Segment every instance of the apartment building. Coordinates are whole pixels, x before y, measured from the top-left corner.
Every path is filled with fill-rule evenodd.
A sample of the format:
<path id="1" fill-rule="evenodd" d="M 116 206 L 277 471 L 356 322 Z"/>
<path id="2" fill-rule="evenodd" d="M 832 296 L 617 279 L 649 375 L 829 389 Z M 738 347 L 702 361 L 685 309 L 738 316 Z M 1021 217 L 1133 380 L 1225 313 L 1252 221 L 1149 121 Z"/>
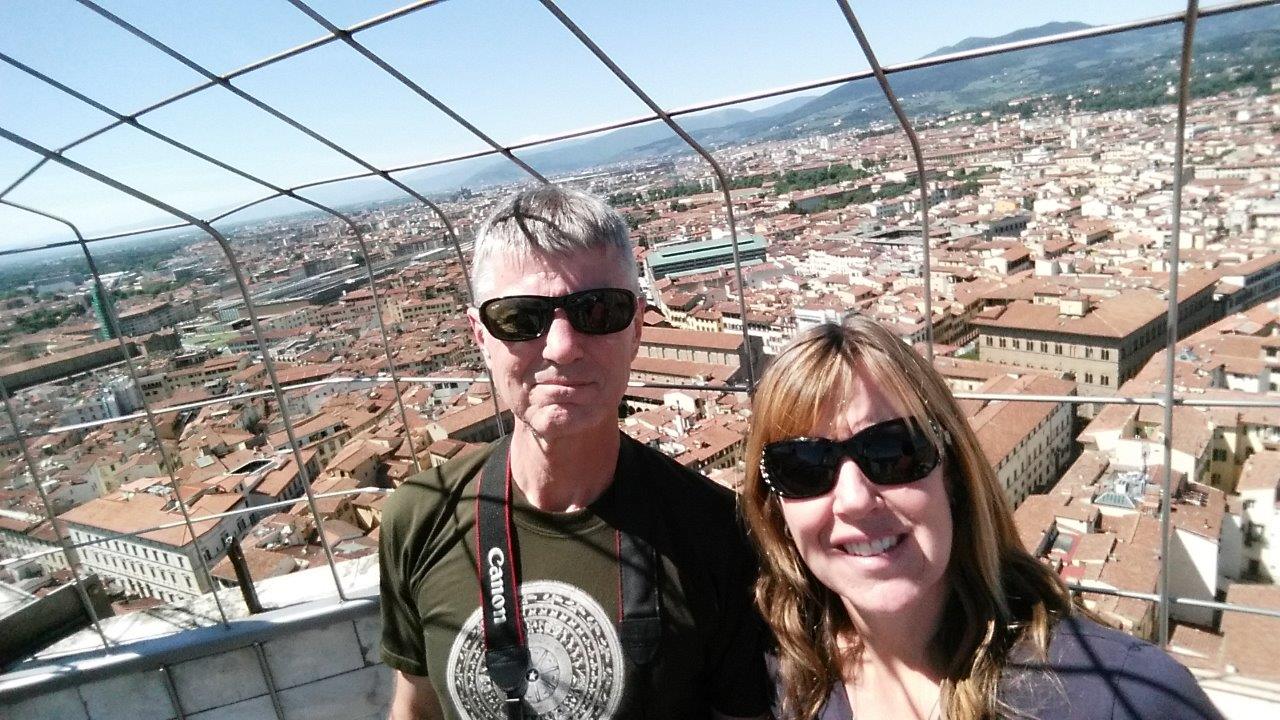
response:
<path id="1" fill-rule="evenodd" d="M 241 516 L 193 522 L 194 538 L 183 522 L 183 516 L 169 489 L 165 486 L 136 483 L 108 496 L 90 501 L 59 516 L 73 543 L 93 543 L 80 549 L 81 561 L 92 571 L 119 584 L 124 592 L 135 596 L 156 598 L 169 602 L 200 595 L 210 590 L 208 580 L 199 570 L 201 557 L 211 568 L 226 552 L 228 538 L 242 536 L 250 526 L 248 518 Z M 191 515 L 198 516 L 225 512 L 245 505 L 244 496 L 232 493 L 202 493 L 187 499 Z M 117 534 L 165 525 L 173 526 L 133 535 L 111 538 Z"/>
<path id="2" fill-rule="evenodd" d="M 749 345 L 740 334 L 721 333 L 647 326 L 642 331 L 639 355 L 644 357 L 661 358 L 727 365 L 745 368 L 746 358 L 750 356 L 753 366 L 758 369 L 763 367 L 763 341 L 757 336 L 749 336 Z"/>
<path id="3" fill-rule="evenodd" d="M 10 508 L 0 510 L 0 557 L 9 558 L 16 558 L 35 553 L 58 549 L 60 545 L 51 525 L 43 515 Z M 69 568 L 64 552 L 55 552 L 40 556 L 35 562 L 50 573 Z M 73 548 L 72 556 L 77 558 L 77 552 Z"/>
<path id="4" fill-rule="evenodd" d="M 1143 469 L 1164 464 L 1164 413 L 1162 408 L 1150 406 L 1109 405 L 1101 410 L 1078 437 L 1085 449 L 1096 450 L 1120 466 Z M 1214 437 L 1214 425 L 1211 417 L 1197 408 L 1181 406 L 1173 409 L 1173 432 L 1171 446 L 1171 466 L 1174 473 L 1196 482 L 1210 482 L 1209 468 Z"/>
<path id="5" fill-rule="evenodd" d="M 1073 290 L 1063 294 L 1038 293 L 1034 301 L 1015 300 L 1005 306 L 987 307 L 971 321 L 978 332 L 980 358 L 989 362 L 1072 374 L 1084 395 L 1113 395 L 1118 387 L 1139 372 L 1145 362 L 1165 344 L 1168 302 L 1158 291 L 1135 288 L 1100 297 Z M 1211 274 L 1191 274 L 1179 285 L 1179 338 L 1203 327 L 1213 319 L 1213 283 Z"/>
<path id="6" fill-rule="evenodd" d="M 969 415 L 968 419 L 1012 506 L 1016 508 L 1032 493 L 1041 492 L 1057 479 L 1071 455 L 1075 405 L 1068 403 L 994 401 L 986 404 Z M 1006 374 L 992 378 L 978 388 L 978 392 L 989 393 L 1044 395 L 1075 395 L 1075 383 L 1046 375 L 1027 374 L 1020 377 Z"/>
<path id="7" fill-rule="evenodd" d="M 1064 580 L 1115 589 L 1146 593 L 1156 592 L 1160 570 L 1160 510 L 1164 468 L 1141 470 L 1111 464 L 1105 456 L 1087 449 L 1048 494 L 1030 496 L 1015 513 L 1015 523 L 1026 547 L 1056 570 Z M 1226 585 L 1235 547 L 1226 520 L 1226 497 L 1220 490 L 1190 482 L 1176 471 L 1171 481 L 1173 495 L 1168 573 L 1170 595 L 1212 601 Z M 1106 619 L 1108 623 L 1141 637 L 1154 638 L 1155 605 L 1132 598 L 1085 595 L 1085 605 Z M 1174 620 L 1212 629 L 1216 618 L 1213 609 L 1179 604 L 1171 608 Z"/>
<path id="8" fill-rule="evenodd" d="M 169 386 L 175 390 L 185 387 L 201 387 L 217 384 L 248 365 L 249 361 L 247 355 L 220 355 L 210 358 L 198 366 L 172 371 L 168 376 Z"/>
<path id="9" fill-rule="evenodd" d="M 160 329 L 173 326 L 178 322 L 178 314 L 169 302 L 153 302 L 119 312 L 118 327 L 121 334 L 127 336 L 136 336 L 154 332 Z"/>
<path id="10" fill-rule="evenodd" d="M 1220 313 L 1224 315 L 1248 309 L 1262 302 L 1276 297 L 1280 292 L 1280 255 L 1269 254 L 1226 269 L 1215 292 L 1216 298 L 1221 304 Z"/>
<path id="11" fill-rule="evenodd" d="M 1245 463 L 1238 485 L 1242 509 L 1243 555 L 1242 580 L 1275 583 L 1280 577 L 1280 472 L 1280 451 L 1270 450 L 1253 454 Z"/>
<path id="12" fill-rule="evenodd" d="M 713 239 L 667 243 L 657 246 L 647 254 L 644 260 L 645 273 L 650 282 L 663 278 L 731 267 L 734 263 L 733 242 L 729 235 Z M 759 263 L 765 260 L 767 243 L 762 236 L 739 232 L 738 241 L 738 257 L 743 265 Z"/>
<path id="13" fill-rule="evenodd" d="M 390 304 L 390 316 L 393 323 L 416 322 L 427 320 L 436 320 L 458 314 L 460 306 L 458 300 L 451 295 L 446 295 L 427 299 L 417 299 L 405 298 Z"/>

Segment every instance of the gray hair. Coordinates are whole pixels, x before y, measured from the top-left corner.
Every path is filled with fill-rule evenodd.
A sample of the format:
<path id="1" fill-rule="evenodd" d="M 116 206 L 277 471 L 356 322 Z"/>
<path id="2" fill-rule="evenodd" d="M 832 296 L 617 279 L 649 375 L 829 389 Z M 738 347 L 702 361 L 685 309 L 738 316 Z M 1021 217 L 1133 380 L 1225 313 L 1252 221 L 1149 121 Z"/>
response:
<path id="1" fill-rule="evenodd" d="M 500 256 L 524 259 L 536 254 L 563 256 L 600 248 L 609 249 L 628 279 L 627 288 L 639 292 L 639 284 L 632 246 L 626 222 L 618 212 L 597 197 L 572 189 L 547 184 L 517 193 L 502 203 L 477 231 L 471 270 L 476 303 L 481 302 L 490 291 L 494 259 Z"/>

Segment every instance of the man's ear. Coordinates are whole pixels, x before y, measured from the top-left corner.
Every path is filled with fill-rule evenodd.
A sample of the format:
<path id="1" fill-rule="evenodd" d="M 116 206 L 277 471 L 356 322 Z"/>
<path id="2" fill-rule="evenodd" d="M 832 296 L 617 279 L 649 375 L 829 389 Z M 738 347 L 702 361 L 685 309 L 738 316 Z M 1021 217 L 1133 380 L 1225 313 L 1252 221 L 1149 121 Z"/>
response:
<path id="1" fill-rule="evenodd" d="M 466 315 L 473 340 L 487 360 L 487 352 L 485 343 L 486 335 L 486 331 L 480 319 L 478 309 L 473 307 L 468 307 L 466 311 Z"/>
<path id="2" fill-rule="evenodd" d="M 638 295 L 636 301 L 637 305 L 636 316 L 634 322 L 634 331 L 633 344 L 637 351 L 640 345 L 644 326 L 644 314 L 647 308 L 646 303 L 642 295 Z"/>

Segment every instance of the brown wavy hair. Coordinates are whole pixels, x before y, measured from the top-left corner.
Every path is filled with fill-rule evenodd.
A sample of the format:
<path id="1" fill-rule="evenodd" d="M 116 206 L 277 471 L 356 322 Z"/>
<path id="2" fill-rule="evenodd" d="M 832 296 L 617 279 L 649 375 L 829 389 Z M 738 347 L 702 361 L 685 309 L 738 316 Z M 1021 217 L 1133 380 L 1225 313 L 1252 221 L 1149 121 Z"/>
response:
<path id="1" fill-rule="evenodd" d="M 998 698 L 999 681 L 1011 649 L 1021 644 L 1043 659 L 1053 622 L 1073 612 L 1071 596 L 1057 575 L 1026 552 L 1016 532 L 1007 498 L 967 421 L 940 375 L 918 354 L 890 332 L 871 320 L 854 316 L 843 325 L 825 324 L 801 334 L 773 360 L 754 391 L 752 424 L 746 446 L 746 476 L 740 499 L 751 536 L 763 560 L 754 600 L 776 637 L 783 718 L 810 718 L 817 714 L 848 666 L 856 661 L 862 645 L 838 595 L 812 576 L 787 533 L 780 502 L 761 481 L 759 467 L 762 449 L 769 442 L 811 433 L 830 409 L 830 398 L 850 393 L 858 368 L 875 378 L 908 416 L 927 428 L 930 420 L 945 432 L 944 477 L 952 508 L 953 531 L 947 577 L 951 591 L 944 612 L 945 621 L 931 640 L 931 654 L 944 674 L 941 705 L 948 720 L 992 718 L 1005 710 Z"/>

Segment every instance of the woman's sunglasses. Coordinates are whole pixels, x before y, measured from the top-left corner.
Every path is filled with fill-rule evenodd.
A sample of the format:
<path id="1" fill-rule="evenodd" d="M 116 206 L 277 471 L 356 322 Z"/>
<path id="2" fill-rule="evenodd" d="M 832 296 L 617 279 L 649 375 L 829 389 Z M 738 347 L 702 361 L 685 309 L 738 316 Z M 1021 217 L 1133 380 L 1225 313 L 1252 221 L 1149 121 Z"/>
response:
<path id="1" fill-rule="evenodd" d="M 479 305 L 479 315 L 482 323 L 493 337 L 501 341 L 516 342 L 533 340 L 544 336 L 550 329 L 556 308 L 563 308 L 570 325 L 580 333 L 595 335 L 602 335 L 616 333 L 630 326 L 636 311 L 636 296 L 629 290 L 617 288 L 603 288 L 577 292 L 558 297 L 521 295 L 493 298 Z"/>
<path id="2" fill-rule="evenodd" d="M 835 485 L 840 464 L 846 456 L 854 461 L 868 480 L 874 484 L 888 486 L 910 483 L 925 477 L 940 463 L 940 453 L 933 437 L 908 419 L 899 418 L 872 425 L 844 441 L 804 437 L 770 443 L 764 447 L 760 463 L 761 476 L 768 487 L 780 497 L 798 499 L 818 497 L 831 491 Z"/>

